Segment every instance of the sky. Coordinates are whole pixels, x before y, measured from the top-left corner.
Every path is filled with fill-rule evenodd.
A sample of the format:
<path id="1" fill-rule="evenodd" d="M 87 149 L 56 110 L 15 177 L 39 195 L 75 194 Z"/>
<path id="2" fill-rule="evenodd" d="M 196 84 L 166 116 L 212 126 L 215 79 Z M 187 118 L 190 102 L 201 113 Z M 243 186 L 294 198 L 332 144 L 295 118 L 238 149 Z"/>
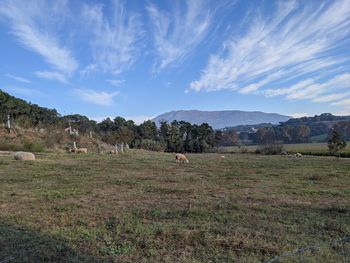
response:
<path id="1" fill-rule="evenodd" d="M 178 0 L 112 0 L 108 1 L 28 0 L 0 0 L 0 89 L 18 97 L 39 105 L 56 109 L 63 115 L 78 113 L 99 121 L 106 117 L 122 116 L 138 122 L 172 110 L 239 110 L 273 112 L 299 117 L 329 112 L 339 115 L 350 115 L 350 0 L 322 0 L 250 0 L 207 0 L 184 1 Z"/>

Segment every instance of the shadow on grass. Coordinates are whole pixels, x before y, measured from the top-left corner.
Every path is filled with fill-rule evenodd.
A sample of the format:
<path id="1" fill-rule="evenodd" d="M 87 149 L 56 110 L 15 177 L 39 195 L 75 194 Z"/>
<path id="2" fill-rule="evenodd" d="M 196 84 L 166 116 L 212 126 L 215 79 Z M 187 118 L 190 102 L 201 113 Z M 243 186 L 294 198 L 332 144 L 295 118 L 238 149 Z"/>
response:
<path id="1" fill-rule="evenodd" d="M 85 253 L 69 247 L 64 241 L 49 235 L 47 235 L 22 227 L 15 226 L 0 219 L 0 262 L 79 262 L 103 262 L 103 260 L 95 258 Z"/>

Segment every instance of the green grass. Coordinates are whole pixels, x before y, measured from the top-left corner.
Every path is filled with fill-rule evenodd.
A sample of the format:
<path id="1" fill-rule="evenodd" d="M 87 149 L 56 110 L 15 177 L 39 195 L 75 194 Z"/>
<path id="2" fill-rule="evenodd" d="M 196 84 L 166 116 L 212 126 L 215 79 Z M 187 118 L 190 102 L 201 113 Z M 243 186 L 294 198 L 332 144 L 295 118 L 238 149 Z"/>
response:
<path id="1" fill-rule="evenodd" d="M 273 257 L 305 246 L 343 237 L 350 234 L 350 160 L 327 157 L 307 157 L 299 159 L 286 156 L 268 156 L 245 154 L 227 154 L 224 160 L 217 154 L 188 154 L 190 164 L 175 164 L 174 154 L 139 151 L 130 151 L 126 154 L 115 156 L 91 154 L 86 155 L 48 154 L 39 155 L 36 162 L 17 162 L 6 156 L 0 157 L 0 261 L 11 256 L 17 257 L 9 262 L 263 262 Z M 343 259 L 340 246 L 325 246 L 315 253 L 305 253 L 305 262 L 339 262 Z"/>
<path id="2" fill-rule="evenodd" d="M 296 152 L 305 153 L 315 153 L 313 154 L 322 153 L 329 153 L 327 143 L 304 143 L 302 144 L 285 144 L 284 147 L 285 150 L 290 153 L 298 153 Z M 242 152 L 242 149 L 247 149 L 248 152 L 254 152 L 257 148 L 257 146 L 253 145 L 255 146 L 243 146 L 240 148 L 236 146 L 228 147 L 224 147 L 220 148 L 220 152 L 228 152 L 237 153 Z M 346 148 L 342 151 L 345 153 L 350 154 L 350 142 L 348 142 Z"/>

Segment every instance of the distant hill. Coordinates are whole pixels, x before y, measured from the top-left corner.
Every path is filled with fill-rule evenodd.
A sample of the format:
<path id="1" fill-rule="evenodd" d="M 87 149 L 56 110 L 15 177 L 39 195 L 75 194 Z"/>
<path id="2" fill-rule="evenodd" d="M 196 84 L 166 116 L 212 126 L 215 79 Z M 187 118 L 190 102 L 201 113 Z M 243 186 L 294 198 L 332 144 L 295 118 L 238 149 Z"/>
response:
<path id="1" fill-rule="evenodd" d="M 247 111 L 232 110 L 220 111 L 210 111 L 188 110 L 181 110 L 177 111 L 173 111 L 159 115 L 152 120 L 158 124 L 163 120 L 169 122 L 174 120 L 181 121 L 181 120 L 189 122 L 193 124 L 198 124 L 207 123 L 215 129 L 219 129 L 227 127 L 231 127 L 241 125 L 250 125 L 264 123 L 278 124 L 280 122 L 284 122 L 292 118 L 289 116 L 282 115 L 275 113 L 267 113 L 256 111 L 251 112 Z"/>
<path id="2" fill-rule="evenodd" d="M 350 116 L 339 116 L 333 115 L 330 113 L 322 113 L 324 114 L 316 115 L 313 117 L 303 117 L 299 118 L 291 119 L 279 125 L 280 127 L 289 126 L 297 126 L 304 125 L 309 127 L 311 132 L 311 136 L 315 136 L 324 135 L 328 134 L 330 129 L 336 124 L 342 122 L 349 122 L 350 120 Z"/>

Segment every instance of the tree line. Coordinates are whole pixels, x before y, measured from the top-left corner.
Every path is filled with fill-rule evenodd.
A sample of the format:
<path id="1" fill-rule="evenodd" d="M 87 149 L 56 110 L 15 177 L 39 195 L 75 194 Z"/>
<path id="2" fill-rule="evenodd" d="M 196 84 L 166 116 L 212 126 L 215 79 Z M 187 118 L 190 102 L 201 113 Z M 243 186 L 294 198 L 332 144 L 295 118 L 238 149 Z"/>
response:
<path id="1" fill-rule="evenodd" d="M 62 116 L 54 109 L 50 109 L 36 105 L 14 97 L 0 90 L 0 120 L 5 123 L 9 114 L 12 120 L 14 120 L 24 128 L 33 127 L 55 130 L 62 130 L 67 127 L 69 123 L 82 134 L 88 134 L 93 131 L 95 137 L 114 145 L 116 142 L 128 144 L 132 147 L 153 150 L 176 152 L 202 152 L 207 151 L 216 146 L 235 145 L 245 144 L 247 142 L 251 144 L 292 143 L 305 143 L 310 142 L 311 136 L 328 134 L 333 128 L 346 140 L 350 140 L 350 116 L 341 117 L 326 113 L 318 116 L 293 119 L 276 126 L 269 124 L 265 124 L 255 125 L 251 127 L 245 126 L 220 130 L 215 130 L 206 123 L 199 125 L 193 125 L 185 121 L 161 122 L 158 128 L 155 122 L 147 121 L 137 126 L 132 120 L 126 120 L 121 117 L 117 117 L 112 120 L 108 118 L 98 123 L 85 116 L 77 114 Z M 254 130 L 255 127 L 259 128 Z"/>
<path id="2" fill-rule="evenodd" d="M 108 118 L 97 124 L 98 129 L 102 136 L 102 140 L 112 144 L 124 142 L 135 148 L 141 148 L 149 150 L 165 151 L 170 152 L 203 152 L 208 151 L 217 145 L 218 141 L 217 134 L 208 124 L 204 123 L 200 125 L 193 125 L 188 122 L 182 121 L 175 121 L 168 123 L 164 121 L 160 123 L 159 127 L 153 122 L 149 120 L 137 126 L 132 120 L 126 120 L 121 117 L 117 117 L 113 120 Z"/>

